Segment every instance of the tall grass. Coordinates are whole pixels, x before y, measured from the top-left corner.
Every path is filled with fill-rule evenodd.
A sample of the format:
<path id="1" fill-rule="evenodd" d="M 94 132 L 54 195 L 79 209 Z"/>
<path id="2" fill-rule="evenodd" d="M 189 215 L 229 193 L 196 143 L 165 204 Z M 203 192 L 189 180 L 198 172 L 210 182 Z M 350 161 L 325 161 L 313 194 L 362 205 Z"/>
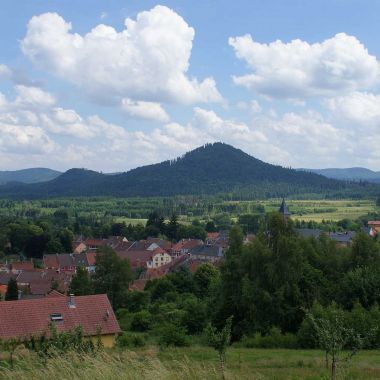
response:
<path id="1" fill-rule="evenodd" d="M 77 379 L 86 380 L 105 380 L 109 379 L 126 380 L 172 380 L 176 379 L 191 380 L 206 380 L 220 379 L 221 377 L 217 367 L 209 363 L 205 365 L 188 361 L 183 359 L 179 361 L 173 360 L 170 365 L 166 365 L 157 358 L 155 353 L 150 354 L 146 352 L 141 356 L 132 352 L 112 353 L 101 352 L 96 355 L 80 354 L 71 352 L 66 355 L 48 359 L 46 362 L 40 361 L 35 355 L 17 359 L 14 369 L 0 369 L 0 378 L 3 380 L 40 380 L 44 379 L 63 380 L 73 380 Z M 237 379 L 237 377 L 227 375 L 227 379 Z M 255 377 L 249 377 L 251 380 Z M 239 375 L 239 379 L 243 378 Z"/>
<path id="2" fill-rule="evenodd" d="M 15 353 L 14 369 L 11 369 L 7 361 L 10 355 L 6 352 L 0 353 L 0 380 L 143 380 L 221 380 L 222 378 L 216 352 L 210 348 L 199 346 L 194 346 L 183 348 L 171 348 L 163 350 L 151 346 L 133 351 L 106 350 L 93 354 L 80 354 L 71 352 L 44 360 L 36 354 L 20 347 Z M 331 371 L 324 369 L 324 352 L 312 350 L 258 349 L 236 348 L 230 348 L 227 353 L 227 368 L 225 374 L 226 380 L 329 380 Z M 380 379 L 380 351 L 359 351 L 359 353 L 352 362 L 339 368 L 339 380 L 375 380 Z"/>

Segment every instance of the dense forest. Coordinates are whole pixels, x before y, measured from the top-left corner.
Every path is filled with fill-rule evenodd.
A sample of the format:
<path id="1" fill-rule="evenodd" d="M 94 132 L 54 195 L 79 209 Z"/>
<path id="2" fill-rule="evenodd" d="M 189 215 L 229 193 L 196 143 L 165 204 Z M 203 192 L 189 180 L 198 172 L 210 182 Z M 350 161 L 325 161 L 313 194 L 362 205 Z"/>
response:
<path id="1" fill-rule="evenodd" d="M 55 197 L 80 196 L 168 196 L 182 194 L 190 194 L 197 195 L 223 193 L 244 194 L 252 199 L 307 194 L 321 194 L 329 198 L 344 197 L 360 198 L 379 195 L 380 189 L 378 185 L 366 183 L 349 183 L 331 179 L 312 173 L 304 172 L 265 163 L 231 146 L 221 143 L 215 143 L 198 148 L 177 159 L 134 169 L 128 172 L 114 175 L 107 175 L 84 169 L 72 169 L 51 181 L 34 184 L 8 184 L 0 187 L 0 197 L 7 198 L 30 199 L 41 199 Z"/>

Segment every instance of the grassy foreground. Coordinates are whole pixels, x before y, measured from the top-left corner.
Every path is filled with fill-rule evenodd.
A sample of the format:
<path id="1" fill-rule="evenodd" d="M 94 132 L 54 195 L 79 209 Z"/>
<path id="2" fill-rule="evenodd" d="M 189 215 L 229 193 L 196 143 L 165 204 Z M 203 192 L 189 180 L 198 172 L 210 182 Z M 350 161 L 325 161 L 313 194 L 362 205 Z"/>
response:
<path id="1" fill-rule="evenodd" d="M 73 380 L 77 379 L 90 380 L 112 379 L 129 380 L 141 379 L 168 380 L 177 379 L 192 380 L 221 379 L 216 353 L 208 348 L 195 346 L 188 348 L 160 350 L 154 347 L 138 351 L 127 351 L 117 352 L 113 351 L 103 352 L 95 356 L 73 353 L 47 361 L 43 363 L 34 356 L 24 350 L 18 351 L 14 369 L 6 369 L 2 364 L 0 372 L 0 378 L 6 380 L 29 380 L 52 379 Z M 251 379 L 256 380 L 316 380 L 329 379 L 329 372 L 324 367 L 323 353 L 315 350 L 251 349 L 231 348 L 227 355 L 227 362 L 226 379 L 237 380 Z M 380 351 L 361 351 L 350 363 L 340 367 L 338 379 L 372 380 L 380 378 Z"/>

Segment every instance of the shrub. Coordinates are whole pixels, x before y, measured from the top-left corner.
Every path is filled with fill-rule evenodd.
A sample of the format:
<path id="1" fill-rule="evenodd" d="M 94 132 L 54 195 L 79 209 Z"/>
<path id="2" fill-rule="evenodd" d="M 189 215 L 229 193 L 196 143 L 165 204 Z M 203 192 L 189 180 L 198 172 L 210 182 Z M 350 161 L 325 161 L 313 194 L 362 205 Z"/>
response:
<path id="1" fill-rule="evenodd" d="M 117 310 L 116 314 L 120 327 L 123 331 L 130 330 L 131 324 L 132 314 L 126 309 L 122 308 Z"/>
<path id="2" fill-rule="evenodd" d="M 117 345 L 122 348 L 131 347 L 135 348 L 140 347 L 144 347 L 146 343 L 145 337 L 141 335 L 126 333 L 125 332 L 117 338 Z"/>
<path id="3" fill-rule="evenodd" d="M 159 345 L 162 347 L 166 347 L 170 346 L 181 347 L 189 346 L 190 344 L 189 340 L 185 332 L 185 328 L 172 324 L 168 324 L 160 329 L 159 334 L 160 335 L 159 340 Z"/>
<path id="4" fill-rule="evenodd" d="M 263 335 L 259 333 L 256 334 L 252 337 L 243 337 L 241 341 L 238 345 L 242 346 L 246 348 L 296 348 L 298 345 L 297 337 L 293 334 L 288 333 L 284 334 L 281 333 L 280 329 L 273 327 L 268 335 Z"/>
<path id="5" fill-rule="evenodd" d="M 152 317 L 148 310 L 142 310 L 142 311 L 135 313 L 132 318 L 131 325 L 131 329 L 134 331 L 138 331 L 143 332 L 149 330 L 151 326 L 152 322 Z"/>

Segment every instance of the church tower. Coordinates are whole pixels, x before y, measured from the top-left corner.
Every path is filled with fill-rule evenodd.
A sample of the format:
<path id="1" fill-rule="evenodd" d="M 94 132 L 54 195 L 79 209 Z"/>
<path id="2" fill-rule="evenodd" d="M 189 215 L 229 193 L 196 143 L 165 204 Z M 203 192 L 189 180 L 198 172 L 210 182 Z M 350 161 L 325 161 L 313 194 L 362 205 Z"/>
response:
<path id="1" fill-rule="evenodd" d="M 290 218 L 291 214 L 288 209 L 285 202 L 285 198 L 283 198 L 281 205 L 279 209 L 279 212 L 282 216 L 283 214 L 284 219 L 287 220 Z"/>

